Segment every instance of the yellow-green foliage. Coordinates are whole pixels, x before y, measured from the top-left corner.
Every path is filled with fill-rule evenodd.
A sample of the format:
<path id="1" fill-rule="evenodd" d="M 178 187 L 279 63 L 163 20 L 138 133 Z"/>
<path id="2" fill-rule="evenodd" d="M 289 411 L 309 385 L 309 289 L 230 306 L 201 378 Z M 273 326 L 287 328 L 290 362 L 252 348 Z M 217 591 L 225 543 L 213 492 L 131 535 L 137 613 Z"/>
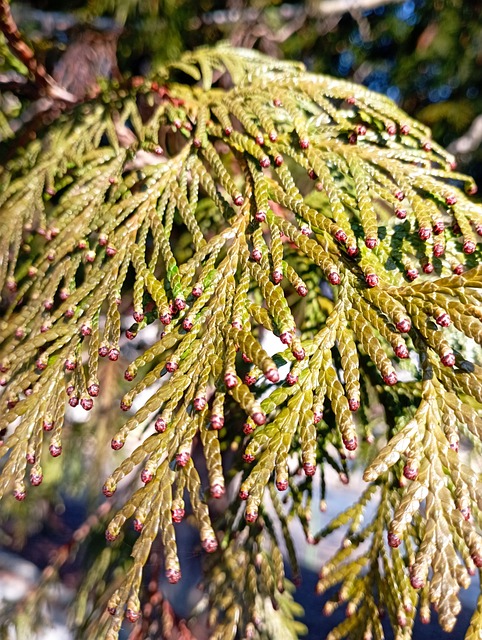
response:
<path id="1" fill-rule="evenodd" d="M 482 370 L 466 348 L 469 338 L 479 344 L 482 338 L 482 268 L 477 234 L 482 228 L 482 209 L 467 196 L 475 190 L 471 179 L 455 172 L 452 158 L 430 140 L 430 132 L 398 109 L 390 100 L 356 85 L 306 72 L 302 65 L 271 60 L 259 54 L 220 46 L 190 53 L 149 80 L 136 78 L 129 87 L 108 87 L 98 98 L 71 108 L 24 145 L 4 142 L 6 162 L 0 172 L 0 286 L 5 313 L 0 324 L 3 444 L 0 489 L 24 500 L 27 485 L 41 483 L 44 448 L 61 455 L 66 402 L 94 412 L 106 365 L 98 357 L 117 361 L 126 347 L 122 327 L 132 339 L 154 322 L 159 337 L 126 366 L 125 379 L 132 382 L 120 403 L 127 416 L 120 428 L 112 421 L 112 447 L 118 450 L 132 437 L 133 446 L 105 482 L 104 493 L 110 498 L 125 477 L 140 473 L 141 483 L 126 492 L 106 530 L 112 542 L 132 517 L 138 536 L 132 548 L 132 563 L 110 598 L 105 638 L 115 639 L 125 616 L 134 623 L 140 616 L 143 568 L 157 537 L 163 542 L 166 575 L 172 583 L 181 578 L 174 523 L 183 517 L 187 495 L 204 550 L 215 555 L 207 565 L 210 621 L 214 638 L 263 638 L 298 637 L 297 610 L 288 591 L 272 517 L 277 517 L 293 562 L 296 558 L 287 521 L 299 519 L 311 543 L 347 523 L 346 544 L 321 572 L 319 591 L 342 582 L 339 602 L 348 601 L 350 617 L 332 632 L 331 638 L 384 637 L 377 611 L 383 605 L 399 638 L 409 638 L 418 605 L 426 616 L 429 601 L 436 605 L 442 628 L 451 630 L 460 607 L 457 592 L 482 563 L 478 476 L 457 454 L 460 437 L 479 444 L 482 433 Z M 362 439 L 375 440 L 370 428 L 376 421 L 384 426 L 386 445 L 374 450 L 364 476 L 369 485 L 360 502 L 317 535 L 309 532 L 313 476 L 323 482 L 326 464 L 345 476 L 347 458 Z M 222 522 L 210 517 L 209 504 L 223 497 L 229 484 Z M 281 338 L 279 353 L 269 356 L 263 340 L 268 333 Z M 363 523 L 364 506 L 376 498 L 380 504 L 371 522 Z M 273 486 L 292 496 L 288 515 Z M 147 388 L 152 395 L 133 411 L 134 400 Z M 482 631 L 479 609 L 472 624 L 474 637 Z M 357 547 L 370 539 L 369 551 L 356 555 Z M 282 379 L 278 368 L 287 362 L 290 372 Z M 126 314 L 134 313 L 134 322 L 124 326 Z"/>

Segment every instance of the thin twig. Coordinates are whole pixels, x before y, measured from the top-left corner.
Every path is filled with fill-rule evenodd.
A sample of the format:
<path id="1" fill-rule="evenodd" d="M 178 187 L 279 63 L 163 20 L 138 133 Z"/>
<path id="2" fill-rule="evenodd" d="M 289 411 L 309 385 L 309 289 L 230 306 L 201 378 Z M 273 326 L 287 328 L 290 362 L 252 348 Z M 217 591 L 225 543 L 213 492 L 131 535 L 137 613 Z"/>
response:
<path id="1" fill-rule="evenodd" d="M 33 78 L 40 94 L 43 94 L 55 99 L 59 99 L 68 102 L 77 102 L 76 97 L 61 87 L 47 72 L 44 66 L 36 59 L 34 51 L 29 47 L 23 39 L 12 15 L 9 2 L 6 0 L 0 0 L 0 29 L 3 33 L 10 49 L 14 56 L 24 64 Z"/>

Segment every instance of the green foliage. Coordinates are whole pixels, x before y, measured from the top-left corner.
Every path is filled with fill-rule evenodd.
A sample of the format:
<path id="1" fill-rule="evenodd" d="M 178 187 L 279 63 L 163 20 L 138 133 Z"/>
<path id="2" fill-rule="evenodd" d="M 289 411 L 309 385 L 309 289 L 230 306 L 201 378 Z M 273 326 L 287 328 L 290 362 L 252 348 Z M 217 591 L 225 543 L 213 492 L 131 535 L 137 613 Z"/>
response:
<path id="1" fill-rule="evenodd" d="M 476 190 L 471 178 L 455 172 L 452 158 L 431 140 L 429 130 L 400 111 L 391 101 L 358 85 L 307 72 L 301 64 L 276 61 L 253 52 L 221 45 L 186 54 L 150 78 L 105 87 L 98 97 L 67 108 L 30 139 L 20 134 L 0 149 L 7 161 L 0 171 L 0 285 L 5 312 L 0 327 L 3 402 L 0 491 L 26 499 L 26 477 L 34 487 L 42 482 L 44 455 L 59 456 L 71 424 L 64 420 L 66 403 L 96 412 L 109 371 L 129 350 L 126 338 L 140 340 L 147 325 L 155 325 L 158 337 L 127 364 L 121 407 L 127 419 L 110 424 L 113 450 L 127 450 L 104 484 L 104 495 L 114 497 L 116 514 L 107 521 L 106 536 L 116 549 L 130 519 L 137 533 L 126 570 L 112 578 L 115 553 L 87 576 L 87 584 L 107 583 L 109 618 L 96 606 L 103 597 L 83 587 L 84 607 L 77 610 L 75 626 L 82 638 L 117 638 L 124 618 L 138 625 L 146 589 L 143 574 L 154 544 L 162 543 L 165 574 L 172 584 L 181 578 L 175 526 L 189 510 L 207 556 L 205 592 L 212 638 L 294 638 L 302 633 L 279 549 L 284 543 L 296 573 L 296 551 L 288 528 L 293 519 L 301 523 L 308 541 L 315 544 L 337 527 L 348 525 L 344 546 L 320 573 L 319 592 L 342 582 L 339 599 L 330 606 L 347 601 L 350 616 L 332 632 L 331 638 L 384 637 L 377 610 L 385 606 L 398 638 L 410 638 L 417 606 L 426 616 L 429 602 L 436 605 L 441 626 L 450 631 L 461 607 L 456 592 L 482 562 L 478 476 L 458 452 L 460 438 L 477 446 L 481 437 L 482 378 L 478 347 L 482 338 L 480 243 L 482 209 L 467 196 Z M 311 500 L 329 465 L 346 478 L 346 461 L 362 438 L 376 443 L 364 475 L 369 485 L 359 502 L 319 533 L 310 532 Z M 279 337 L 277 354 L 266 351 L 266 335 Z M 379 500 L 371 522 L 362 521 L 367 504 Z M 479 610 L 473 615 L 473 635 L 482 629 Z"/>

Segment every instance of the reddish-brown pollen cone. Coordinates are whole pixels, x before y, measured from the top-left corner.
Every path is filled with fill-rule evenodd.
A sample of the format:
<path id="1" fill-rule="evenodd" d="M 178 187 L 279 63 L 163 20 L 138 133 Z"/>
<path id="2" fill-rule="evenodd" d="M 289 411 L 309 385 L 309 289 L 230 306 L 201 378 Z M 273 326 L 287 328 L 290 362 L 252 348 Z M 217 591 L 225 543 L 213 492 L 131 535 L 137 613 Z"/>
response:
<path id="1" fill-rule="evenodd" d="M 435 319 L 436 323 L 440 326 L 442 327 L 446 327 L 450 326 L 451 322 L 451 320 L 449 314 L 445 312 L 441 312 Z"/>
<path id="2" fill-rule="evenodd" d="M 422 227 L 418 230 L 418 234 L 421 240 L 426 241 L 430 239 L 432 234 L 432 230 L 430 228 L 426 227 Z"/>
<path id="3" fill-rule="evenodd" d="M 124 445 L 124 441 L 118 440 L 114 438 L 111 441 L 111 448 L 116 451 L 121 449 Z"/>
<path id="4" fill-rule="evenodd" d="M 360 406 L 360 402 L 359 400 L 354 398 L 350 398 L 348 401 L 348 403 L 350 411 L 354 412 L 358 410 Z"/>
<path id="5" fill-rule="evenodd" d="M 418 468 L 415 467 L 408 464 L 407 463 L 404 467 L 403 472 L 404 477 L 410 480 L 415 480 L 418 476 Z"/>
<path id="6" fill-rule="evenodd" d="M 201 542 L 203 549 L 208 553 L 212 553 L 217 550 L 218 546 L 218 541 L 214 538 L 207 538 Z"/>
<path id="7" fill-rule="evenodd" d="M 358 438 L 354 437 L 347 440 L 348 439 L 343 439 L 343 443 L 345 447 L 348 451 L 355 451 L 358 445 L 357 439 Z"/>
<path id="8" fill-rule="evenodd" d="M 236 375 L 230 372 L 229 372 L 225 374 L 224 378 L 224 382 L 227 388 L 231 389 L 237 386 L 238 382 L 237 377 Z"/>
<path id="9" fill-rule="evenodd" d="M 263 412 L 259 411 L 254 413 L 253 413 L 251 417 L 255 424 L 259 426 L 265 424 L 266 420 L 266 416 Z"/>
<path id="10" fill-rule="evenodd" d="M 210 487 L 210 493 L 212 497 L 216 499 L 220 499 L 225 493 L 225 488 L 218 484 L 216 484 Z"/>
<path id="11" fill-rule="evenodd" d="M 186 466 L 189 461 L 191 457 L 190 453 L 188 452 L 181 452 L 176 455 L 176 462 L 179 466 L 183 467 Z"/>
<path id="12" fill-rule="evenodd" d="M 449 352 L 442 356 L 440 359 L 443 365 L 449 367 L 453 367 L 455 364 L 456 360 L 455 355 L 453 352 Z"/>
<path id="13" fill-rule="evenodd" d="M 215 430 L 221 430 L 224 425 L 224 417 L 216 414 L 212 414 L 211 417 L 210 421 L 211 427 Z"/>
<path id="14" fill-rule="evenodd" d="M 177 524 L 181 522 L 183 519 L 185 515 L 185 510 L 182 508 L 174 508 L 171 513 L 172 515 L 172 521 Z"/>
<path id="15" fill-rule="evenodd" d="M 140 476 L 141 480 L 144 484 L 146 484 L 152 481 L 153 477 L 154 477 L 152 472 L 151 471 L 147 469 L 143 469 Z"/>
<path id="16" fill-rule="evenodd" d="M 407 359 L 409 356 L 409 352 L 407 346 L 404 344 L 398 344 L 394 349 L 395 355 L 400 358 L 403 359 Z"/>
<path id="17" fill-rule="evenodd" d="M 420 577 L 415 575 L 410 577 L 410 581 L 412 588 L 417 589 L 422 589 L 425 585 L 425 581 Z"/>
<path id="18" fill-rule="evenodd" d="M 365 276 L 365 280 L 368 287 L 372 288 L 378 286 L 379 282 L 379 277 L 375 274 L 368 274 Z"/>
<path id="19" fill-rule="evenodd" d="M 166 431 L 167 425 L 166 421 L 161 417 L 158 417 L 155 422 L 155 429 L 158 433 L 162 433 Z"/>
<path id="20" fill-rule="evenodd" d="M 407 318 L 403 318 L 396 322 L 396 329 L 401 333 L 408 333 L 411 329 L 411 323 L 409 319 Z"/>
<path id="21" fill-rule="evenodd" d="M 410 268 L 406 270 L 406 276 L 408 280 L 413 281 L 419 276 L 418 270 L 414 268 Z"/>
<path id="22" fill-rule="evenodd" d="M 174 569 L 168 569 L 165 574 L 167 579 L 170 584 L 176 584 L 181 578 L 181 574 L 180 570 Z"/>
<path id="23" fill-rule="evenodd" d="M 385 384 L 391 386 L 395 385 L 398 381 L 396 373 L 393 371 L 383 376 L 383 380 Z"/>
<path id="24" fill-rule="evenodd" d="M 137 622 L 141 616 L 140 611 L 135 611 L 128 608 L 126 611 L 126 619 L 133 624 Z"/>
<path id="25" fill-rule="evenodd" d="M 315 465 L 311 463 L 304 463 L 303 465 L 303 469 L 306 476 L 312 476 L 315 474 L 316 470 L 316 465 Z"/>
<path id="26" fill-rule="evenodd" d="M 388 545 L 393 548 L 398 548 L 401 544 L 401 539 L 395 534 L 389 531 L 388 536 Z"/>
<path id="27" fill-rule="evenodd" d="M 287 490 L 288 486 L 288 479 L 283 479 L 281 480 L 277 480 L 276 482 L 276 486 L 279 491 L 283 491 Z"/>
<path id="28" fill-rule="evenodd" d="M 278 370 L 274 368 L 270 368 L 272 369 L 268 369 L 265 373 L 265 376 L 269 381 L 273 383 L 277 383 L 278 382 L 280 378 Z"/>

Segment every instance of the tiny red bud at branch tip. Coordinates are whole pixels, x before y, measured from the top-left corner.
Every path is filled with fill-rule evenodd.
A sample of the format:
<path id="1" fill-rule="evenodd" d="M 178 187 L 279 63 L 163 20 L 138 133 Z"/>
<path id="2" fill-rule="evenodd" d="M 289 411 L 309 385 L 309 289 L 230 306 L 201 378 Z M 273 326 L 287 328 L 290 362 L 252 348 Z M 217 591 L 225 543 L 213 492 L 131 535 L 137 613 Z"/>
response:
<path id="1" fill-rule="evenodd" d="M 401 318 L 396 324 L 396 328 L 399 332 L 404 333 L 408 333 L 411 329 L 411 324 L 410 320 L 406 318 Z"/>
<path id="2" fill-rule="evenodd" d="M 218 545 L 217 540 L 214 538 L 208 538 L 204 540 L 202 540 L 202 546 L 204 550 L 208 553 L 212 553 L 217 550 Z"/>
<path id="3" fill-rule="evenodd" d="M 396 534 L 392 533 L 388 533 L 388 545 L 393 548 L 395 548 L 399 547 L 402 541 L 401 540 Z"/>
<path id="4" fill-rule="evenodd" d="M 185 510 L 181 508 L 174 508 L 171 513 L 173 522 L 177 524 L 181 522 L 183 519 L 185 514 Z"/>
<path id="5" fill-rule="evenodd" d="M 408 280 L 413 281 L 417 278 L 418 278 L 419 274 L 416 268 L 408 268 L 406 272 L 406 276 Z"/>
<path id="6" fill-rule="evenodd" d="M 303 469 L 306 476 L 312 476 L 314 475 L 316 471 L 316 467 L 314 464 L 310 463 L 304 463 L 303 465 Z"/>
<path id="7" fill-rule="evenodd" d="M 139 611 L 135 611 L 128 608 L 126 611 L 126 618 L 129 622 L 134 623 L 136 623 L 139 619 L 141 615 Z"/>
<path id="8" fill-rule="evenodd" d="M 445 250 L 444 245 L 440 243 L 435 243 L 433 249 L 433 253 L 434 257 L 439 258 L 443 255 Z"/>
<path id="9" fill-rule="evenodd" d="M 167 425 L 166 421 L 161 417 L 158 417 L 155 422 L 155 429 L 158 433 L 162 433 L 166 431 Z"/>
<path id="10" fill-rule="evenodd" d="M 210 420 L 211 427 L 215 430 L 220 430 L 224 425 L 224 417 L 216 414 L 212 414 Z"/>
<path id="11" fill-rule="evenodd" d="M 288 486 L 288 481 L 287 479 L 283 479 L 281 480 L 277 480 L 276 482 L 276 486 L 279 491 L 283 491 L 287 490 Z"/>
<path id="12" fill-rule="evenodd" d="M 378 239 L 373 237 L 367 237 L 365 240 L 365 244 L 367 248 L 372 249 L 373 249 L 377 246 L 378 242 Z"/>
<path id="13" fill-rule="evenodd" d="M 258 514 L 258 512 L 256 511 L 245 512 L 245 520 L 249 523 L 253 523 L 257 520 Z"/>
<path id="14" fill-rule="evenodd" d="M 393 371 L 383 376 L 383 380 L 385 384 L 391 386 L 395 385 L 398 381 L 396 373 Z"/>
<path id="15" fill-rule="evenodd" d="M 210 487 L 210 493 L 212 497 L 216 499 L 220 499 L 224 494 L 225 492 L 225 488 L 218 484 L 216 484 Z"/>
<path id="16" fill-rule="evenodd" d="M 263 156 L 259 161 L 261 167 L 263 168 L 267 168 L 271 165 L 270 160 L 268 156 Z"/>
<path id="17" fill-rule="evenodd" d="M 237 376 L 233 373 L 229 372 L 225 374 L 224 379 L 225 384 L 228 389 L 231 389 L 235 387 L 238 383 Z"/>
<path id="18" fill-rule="evenodd" d="M 84 410 L 89 411 L 91 410 L 93 406 L 93 402 L 92 398 L 82 398 L 80 402 L 81 405 Z"/>
<path id="19" fill-rule="evenodd" d="M 394 351 L 396 356 L 402 359 L 406 359 L 409 357 L 409 353 L 408 349 L 405 344 L 400 344 L 395 347 Z"/>
<path id="20" fill-rule="evenodd" d="M 14 490 L 13 494 L 15 499 L 18 501 L 24 501 L 26 497 L 26 491 L 24 490 Z"/>
<path id="21" fill-rule="evenodd" d="M 61 445 L 51 444 L 49 447 L 49 451 L 52 457 L 57 457 L 61 455 L 62 451 L 62 447 Z"/>
<path id="22" fill-rule="evenodd" d="M 251 375 L 248 372 L 244 377 L 244 384 L 247 384 L 249 388 L 250 387 L 254 384 L 256 383 L 257 379 L 256 377 Z"/>
<path id="23" fill-rule="evenodd" d="M 343 439 L 343 443 L 345 447 L 348 451 L 352 451 L 356 450 L 357 446 L 358 446 L 357 439 L 358 438 L 354 437 L 347 440 L 348 439 Z"/>
<path id="24" fill-rule="evenodd" d="M 193 403 L 194 409 L 197 411 L 202 411 L 205 407 L 207 403 L 207 401 L 205 397 L 196 397 L 198 398 L 194 398 Z"/>
<path id="25" fill-rule="evenodd" d="M 418 234 L 421 240 L 426 241 L 430 238 L 432 234 L 432 230 L 430 228 L 426 227 L 422 227 L 418 229 Z"/>
<path id="26" fill-rule="evenodd" d="M 447 194 L 445 197 L 445 201 L 448 206 L 451 206 L 457 203 L 457 199 L 455 195 L 456 194 Z"/>
<path id="27" fill-rule="evenodd" d="M 378 286 L 379 282 L 379 277 L 375 274 L 368 274 L 365 276 L 365 280 L 368 287 L 372 288 Z"/>
<path id="28" fill-rule="evenodd" d="M 254 455 L 246 453 L 242 455 L 242 457 L 245 462 L 249 464 L 253 462 L 255 458 L 254 459 Z"/>
<path id="29" fill-rule="evenodd" d="M 124 445 L 124 441 L 118 440 L 115 438 L 114 437 L 111 441 L 111 448 L 116 451 L 121 449 Z"/>
<path id="30" fill-rule="evenodd" d="M 170 584 L 176 584 L 181 578 L 181 574 L 180 570 L 174 569 L 170 569 L 166 570 L 166 577 L 167 579 Z"/>
<path id="31" fill-rule="evenodd" d="M 328 280 L 331 284 L 335 286 L 340 284 L 341 280 L 340 274 L 336 271 L 333 271 L 328 274 Z"/>
<path id="32" fill-rule="evenodd" d="M 186 466 L 189 461 L 191 457 L 190 453 L 185 451 L 181 452 L 176 455 L 176 462 L 179 466 L 184 467 Z"/>
<path id="33" fill-rule="evenodd" d="M 143 469 L 140 476 L 141 480 L 144 484 L 147 484 L 152 481 L 153 477 L 153 473 L 149 470 L 147 469 Z"/>
<path id="34" fill-rule="evenodd" d="M 443 365 L 449 367 L 453 367 L 455 364 L 456 360 L 455 355 L 453 352 L 449 352 L 442 356 L 440 359 Z"/>
<path id="35" fill-rule="evenodd" d="M 446 327 L 450 326 L 451 322 L 451 320 L 449 314 L 445 312 L 443 312 L 434 319 L 439 326 Z"/>
<path id="36" fill-rule="evenodd" d="M 421 577 L 417 576 L 411 576 L 410 579 L 411 586 L 415 589 L 421 589 L 425 586 L 425 582 Z"/>
<path id="37" fill-rule="evenodd" d="M 466 254 L 471 254 L 475 252 L 476 248 L 476 243 L 470 240 L 466 240 L 463 245 L 463 252 Z"/>
<path id="38" fill-rule="evenodd" d="M 408 464 L 407 463 L 404 467 L 403 472 L 404 477 L 410 480 L 414 480 L 417 478 L 418 474 L 418 469 L 415 467 L 413 467 Z"/>
<path id="39" fill-rule="evenodd" d="M 350 411 L 354 412 L 358 410 L 360 406 L 360 402 L 358 399 L 350 398 L 348 401 Z"/>
<path id="40" fill-rule="evenodd" d="M 286 381 L 288 385 L 292 386 L 298 382 L 298 377 L 297 375 L 290 372 L 287 374 Z"/>
<path id="41" fill-rule="evenodd" d="M 292 351 L 294 357 L 299 361 L 303 360 L 305 357 L 305 350 L 301 347 L 297 348 L 293 348 Z"/>
<path id="42" fill-rule="evenodd" d="M 266 420 L 266 416 L 263 412 L 259 411 L 253 413 L 251 417 L 255 424 L 259 426 L 265 424 Z"/>
<path id="43" fill-rule="evenodd" d="M 265 372 L 265 376 L 270 382 L 274 383 L 278 382 L 280 378 L 279 373 L 277 369 L 269 369 Z"/>
<path id="44" fill-rule="evenodd" d="M 290 346 L 293 340 L 293 333 L 289 331 L 285 331 L 280 334 L 280 341 L 284 344 Z"/>

